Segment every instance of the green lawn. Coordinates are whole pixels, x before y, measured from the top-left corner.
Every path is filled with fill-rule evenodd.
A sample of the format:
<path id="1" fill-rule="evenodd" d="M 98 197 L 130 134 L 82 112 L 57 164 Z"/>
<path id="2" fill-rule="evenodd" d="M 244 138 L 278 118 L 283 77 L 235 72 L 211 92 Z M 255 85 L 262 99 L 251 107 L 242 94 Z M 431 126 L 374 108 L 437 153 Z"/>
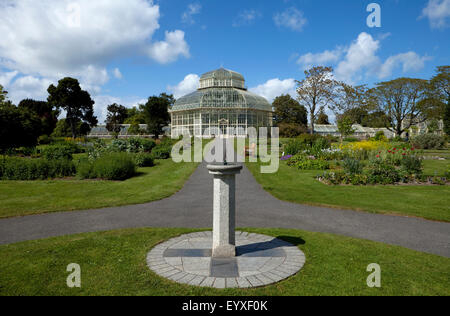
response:
<path id="1" fill-rule="evenodd" d="M 264 295 L 450 295 L 450 259 L 374 242 L 332 235 L 294 230 L 268 229 L 244 229 L 247 231 L 272 235 L 297 244 L 305 254 L 307 259 L 305 266 L 298 274 L 278 284 L 261 288 L 241 290 L 235 289 L 218 290 L 178 284 L 160 277 L 150 271 L 146 265 L 146 255 L 150 249 L 158 243 L 169 238 L 193 231 L 185 229 L 135 229 L 98 233 L 92 233 L 0 246 L 1 262 L 0 295 L 138 295 L 155 296 L 160 295 L 179 296 L 202 295 L 241 295 L 245 296 Z M 65 269 L 69 263 L 78 263 L 81 268 L 81 288 L 71 289 L 66 286 L 66 279 L 69 274 Z M 381 288 L 370 288 L 365 284 L 369 273 L 365 270 L 370 263 L 378 263 L 381 268 Z"/>
<path id="2" fill-rule="evenodd" d="M 0 181 L 0 218 L 54 212 L 90 209 L 144 203 L 165 198 L 170 196 L 182 188 L 185 182 L 197 167 L 197 163 L 186 163 L 176 164 L 169 158 L 168 160 L 156 160 L 156 166 L 151 168 L 139 168 L 139 175 L 123 182 L 115 181 L 63 180 L 39 181 Z"/>
<path id="3" fill-rule="evenodd" d="M 424 174 L 430 176 L 444 176 L 446 171 L 450 170 L 450 158 L 446 158 L 448 159 L 443 161 L 439 160 L 424 160 Z"/>
<path id="4" fill-rule="evenodd" d="M 260 174 L 260 165 L 247 163 L 248 167 L 263 188 L 279 199 L 298 203 L 317 205 L 365 211 L 374 213 L 408 215 L 434 220 L 450 222 L 450 186 L 351 186 L 329 186 L 319 182 L 314 178 L 324 171 L 301 171 L 288 166 L 282 161 L 279 170 L 276 174 Z"/>

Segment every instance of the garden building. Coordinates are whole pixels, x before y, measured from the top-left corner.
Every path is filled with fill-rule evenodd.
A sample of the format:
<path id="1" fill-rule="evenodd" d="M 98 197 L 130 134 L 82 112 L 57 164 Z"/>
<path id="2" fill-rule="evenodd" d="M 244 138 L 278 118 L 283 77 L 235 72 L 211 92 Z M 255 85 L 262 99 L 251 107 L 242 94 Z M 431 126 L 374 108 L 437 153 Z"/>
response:
<path id="1" fill-rule="evenodd" d="M 217 70 L 203 74 L 200 79 L 198 89 L 194 92 L 178 99 L 174 105 L 170 110 L 171 118 L 171 129 L 172 137 L 176 137 L 188 133 L 192 136 L 201 137 L 212 137 L 218 135 L 227 135 L 231 133 L 238 136 L 246 136 L 248 128 L 271 127 L 273 122 L 273 112 L 272 105 L 264 98 L 248 91 L 245 85 L 245 79 L 241 74 L 222 68 Z"/>

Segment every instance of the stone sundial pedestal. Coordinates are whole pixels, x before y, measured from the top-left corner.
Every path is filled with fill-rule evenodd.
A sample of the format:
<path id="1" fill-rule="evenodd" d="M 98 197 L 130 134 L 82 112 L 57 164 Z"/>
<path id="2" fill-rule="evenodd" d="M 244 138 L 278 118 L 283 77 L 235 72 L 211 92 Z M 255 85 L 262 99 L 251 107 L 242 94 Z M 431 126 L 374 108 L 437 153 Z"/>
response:
<path id="1" fill-rule="evenodd" d="M 214 185 L 213 226 L 213 236 L 212 257 L 219 258 L 228 258 L 236 256 L 236 240 L 235 236 L 236 216 L 236 204 L 235 193 L 236 189 L 235 180 L 236 175 L 240 173 L 243 167 L 238 165 L 208 165 L 207 167 L 209 171 L 214 177 L 213 181 Z"/>
<path id="2" fill-rule="evenodd" d="M 221 288 L 247 288 L 258 287 L 276 283 L 286 279 L 299 272 L 306 260 L 305 255 L 298 247 L 280 239 L 269 236 L 239 231 L 235 232 L 236 224 L 236 175 L 240 174 L 244 166 L 227 163 L 226 149 L 224 150 L 223 162 L 206 166 L 213 179 L 213 231 L 206 231 L 188 234 L 173 238 L 156 246 L 148 253 L 147 262 L 150 269 L 158 275 L 178 283 L 187 284 L 194 286 Z M 225 138 L 223 139 L 223 148 L 225 149 Z M 205 185 L 212 185 L 209 181 Z"/>

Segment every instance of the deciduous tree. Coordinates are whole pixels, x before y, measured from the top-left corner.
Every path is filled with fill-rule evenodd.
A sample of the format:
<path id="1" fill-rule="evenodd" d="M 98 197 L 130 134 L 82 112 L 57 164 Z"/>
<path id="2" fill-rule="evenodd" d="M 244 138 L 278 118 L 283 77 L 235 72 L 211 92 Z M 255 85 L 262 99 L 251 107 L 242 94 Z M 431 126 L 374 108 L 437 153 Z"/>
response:
<path id="1" fill-rule="evenodd" d="M 121 130 L 121 126 L 127 118 L 128 114 L 128 109 L 125 107 L 121 105 L 115 103 L 108 106 L 107 109 L 108 112 L 106 122 L 106 129 L 111 133 L 117 138 Z"/>
<path id="2" fill-rule="evenodd" d="M 376 87 L 373 91 L 381 111 L 383 111 L 389 117 L 390 123 L 387 128 L 394 132 L 399 136 L 413 125 L 426 121 L 427 103 L 421 102 L 426 96 L 427 84 L 427 80 L 407 78 L 400 78 L 391 81 L 378 83 Z"/>
<path id="3" fill-rule="evenodd" d="M 318 111 L 322 108 L 328 107 L 332 100 L 335 92 L 336 82 L 333 78 L 333 68 L 319 66 L 305 71 L 305 79 L 301 81 L 297 81 L 298 86 L 297 91 L 299 104 L 308 109 L 310 116 L 311 130 L 311 134 L 314 134 L 314 125 Z"/>
<path id="4" fill-rule="evenodd" d="M 163 92 L 159 97 L 155 96 L 150 97 L 145 105 L 141 105 L 141 110 L 143 113 L 146 121 L 148 132 L 153 135 L 157 139 L 163 132 L 163 127 L 167 126 L 170 122 L 170 116 L 168 111 L 170 107 L 172 107 L 175 102 L 173 95 L 169 95 Z"/>
<path id="5" fill-rule="evenodd" d="M 301 106 L 298 101 L 294 99 L 288 94 L 277 97 L 273 102 L 273 108 L 275 109 L 274 118 L 275 124 L 294 124 L 299 125 L 299 127 L 307 127 L 307 112 L 304 106 Z"/>
<path id="6" fill-rule="evenodd" d="M 95 102 L 91 98 L 88 92 L 81 89 L 80 85 L 77 79 L 67 77 L 60 80 L 56 87 L 52 84 L 48 89 L 49 96 L 48 99 L 49 104 L 56 108 L 65 110 L 66 114 L 66 122 L 70 125 L 73 139 L 77 136 L 77 127 L 80 122 L 83 123 L 91 128 L 97 125 L 98 121 L 94 114 L 94 110 L 93 106 Z"/>

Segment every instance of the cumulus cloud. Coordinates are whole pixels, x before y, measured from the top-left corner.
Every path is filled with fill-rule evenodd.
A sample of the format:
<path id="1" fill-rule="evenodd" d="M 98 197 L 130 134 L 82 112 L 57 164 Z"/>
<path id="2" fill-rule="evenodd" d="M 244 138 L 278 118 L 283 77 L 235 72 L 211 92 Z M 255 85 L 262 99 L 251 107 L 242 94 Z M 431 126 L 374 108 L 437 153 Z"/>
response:
<path id="1" fill-rule="evenodd" d="M 262 13 L 256 10 L 252 9 L 248 10 L 244 10 L 240 12 L 233 22 L 233 27 L 238 27 L 242 26 L 251 25 L 257 19 L 262 17 Z"/>
<path id="2" fill-rule="evenodd" d="M 168 85 L 167 90 L 173 94 L 176 99 L 195 91 L 198 87 L 200 78 L 197 74 L 188 74 L 181 82 L 174 86 L 169 86 Z"/>
<path id="3" fill-rule="evenodd" d="M 381 45 L 381 40 L 376 40 L 368 33 L 362 32 L 350 45 L 339 47 L 333 50 L 327 50 L 321 53 L 308 53 L 298 58 L 297 62 L 301 65 L 303 69 L 318 65 L 327 66 L 331 65 L 335 67 L 335 77 L 348 83 L 354 83 L 362 80 L 368 77 L 374 77 L 380 79 L 384 79 L 392 75 L 395 69 L 400 68 L 404 73 L 416 71 L 419 71 L 425 67 L 425 62 L 430 58 L 421 56 L 412 51 L 395 55 L 389 57 L 383 62 L 378 55 Z"/>
<path id="4" fill-rule="evenodd" d="M 187 58 L 190 56 L 189 47 L 184 38 L 185 32 L 177 30 L 173 32 L 165 31 L 165 39 L 166 40 L 154 43 L 148 50 L 148 55 L 157 61 L 162 64 L 166 64 L 175 61 L 181 54 Z"/>
<path id="5" fill-rule="evenodd" d="M 187 9 L 182 15 L 182 19 L 183 23 L 191 24 L 195 24 L 194 15 L 200 14 L 202 7 L 199 3 L 191 3 L 193 4 L 189 4 Z"/>
<path id="6" fill-rule="evenodd" d="M 273 102 L 275 98 L 283 94 L 289 94 L 295 98 L 296 94 L 296 81 L 293 79 L 289 79 L 281 80 L 278 78 L 274 78 L 276 79 L 271 79 L 266 82 L 255 87 L 248 89 L 252 92 L 261 96 L 265 97 L 269 102 Z"/>
<path id="7" fill-rule="evenodd" d="M 53 83 L 51 80 L 43 78 L 39 78 L 31 76 L 24 76 L 17 79 L 9 85 L 8 91 L 9 91 L 8 97 L 13 103 L 18 104 L 21 100 L 29 98 L 40 100 L 47 100 L 48 93 L 47 92 L 48 87 Z"/>
<path id="8" fill-rule="evenodd" d="M 380 41 L 374 40 L 372 36 L 364 32 L 358 36 L 358 37 L 350 46 L 347 51 L 344 59 L 338 65 L 335 72 L 337 77 L 350 82 L 354 76 L 359 74 L 361 70 L 365 69 L 369 71 L 375 71 L 374 66 L 379 63 L 379 59 L 376 54 L 380 47 Z"/>
<path id="9" fill-rule="evenodd" d="M 297 63 L 301 65 L 303 69 L 308 69 L 314 66 L 318 65 L 323 66 L 327 66 L 328 64 L 337 62 L 341 57 L 343 53 L 343 49 L 339 48 L 333 50 L 327 50 L 321 53 L 312 54 L 314 53 L 308 53 L 298 58 Z"/>
<path id="10" fill-rule="evenodd" d="M 302 31 L 304 26 L 307 24 L 307 20 L 302 11 L 299 10 L 294 7 L 291 7 L 280 13 L 275 14 L 274 19 L 275 24 L 279 27 L 285 27 L 289 28 L 294 31 Z"/>
<path id="11" fill-rule="evenodd" d="M 423 9 L 422 14 L 419 18 L 428 18 L 432 28 L 438 28 L 443 29 L 448 27 L 448 19 L 450 16 L 450 0 L 429 0 L 427 6 Z"/>
<path id="12" fill-rule="evenodd" d="M 143 55 L 163 64 L 175 61 L 180 57 L 189 57 L 189 48 L 184 38 L 184 32 L 177 30 L 165 33 L 165 39 L 155 42 L 153 37 L 160 27 L 159 23 L 160 13 L 159 6 L 148 0 L 76 0 L 44 0 L 40 1 L 26 0 L 0 0 L 0 9 L 2 15 L 0 23 L 0 68 L 6 72 L 0 72 L 0 84 L 6 86 L 10 97 L 15 103 L 24 98 L 46 99 L 48 85 L 66 76 L 74 77 L 80 80 L 82 88 L 88 90 L 95 99 L 102 94 L 102 86 L 108 82 L 111 76 L 121 79 L 122 75 L 118 68 L 109 70 L 109 64 L 117 59 L 137 55 Z M 100 109 L 103 105 L 95 105 L 100 115 L 105 111 Z"/>
<path id="13" fill-rule="evenodd" d="M 381 68 L 378 75 L 380 79 L 382 79 L 391 76 L 394 69 L 400 66 L 405 74 L 406 72 L 419 71 L 425 67 L 425 63 L 429 58 L 420 56 L 416 53 L 411 51 L 411 52 L 404 53 L 389 57 L 384 63 Z"/>
<path id="14" fill-rule="evenodd" d="M 17 71 L 14 71 L 10 72 L 0 73 L 0 85 L 5 86 L 9 85 L 12 79 L 18 75 L 18 73 Z"/>

